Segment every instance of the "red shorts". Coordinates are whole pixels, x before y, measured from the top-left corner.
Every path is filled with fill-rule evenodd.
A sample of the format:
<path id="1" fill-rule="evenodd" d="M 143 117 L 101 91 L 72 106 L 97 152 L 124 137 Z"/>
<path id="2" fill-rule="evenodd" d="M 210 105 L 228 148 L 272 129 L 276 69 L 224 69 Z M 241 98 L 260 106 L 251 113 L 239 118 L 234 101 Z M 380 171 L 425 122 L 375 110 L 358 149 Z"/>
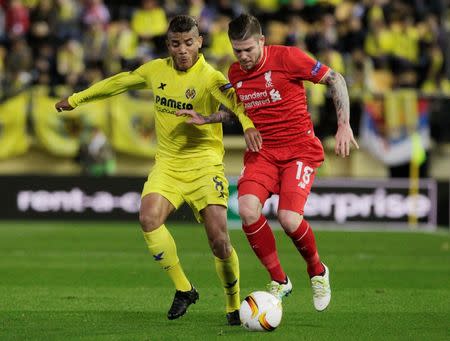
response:
<path id="1" fill-rule="evenodd" d="M 278 209 L 283 209 L 293 211 L 303 215 L 307 198 L 309 194 L 316 174 L 316 170 L 324 160 L 324 155 L 323 148 L 319 139 L 315 137 L 298 145 L 279 147 L 275 149 L 264 148 L 259 152 L 246 152 L 244 158 L 244 167 L 241 175 L 238 181 L 238 193 L 239 197 L 248 194 L 252 194 L 258 197 L 263 206 L 269 196 L 273 194 L 279 194 L 279 204 Z"/>

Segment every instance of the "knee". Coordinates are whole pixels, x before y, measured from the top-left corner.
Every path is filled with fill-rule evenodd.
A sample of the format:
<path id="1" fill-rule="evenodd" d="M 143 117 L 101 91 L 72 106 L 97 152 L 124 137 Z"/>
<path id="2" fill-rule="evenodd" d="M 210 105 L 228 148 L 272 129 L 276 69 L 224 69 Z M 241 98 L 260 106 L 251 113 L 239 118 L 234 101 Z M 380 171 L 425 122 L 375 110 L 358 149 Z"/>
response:
<path id="1" fill-rule="evenodd" d="M 286 211 L 283 210 L 278 212 L 278 220 L 285 231 L 287 233 L 292 233 L 296 231 L 303 219 L 303 216 L 299 214 L 294 212 Z"/>
<path id="2" fill-rule="evenodd" d="M 250 205 L 244 202 L 239 204 L 239 214 L 242 220 L 245 225 L 249 225 L 256 222 L 259 218 L 261 214 L 261 213 L 256 206 L 255 208 L 254 205 Z"/>
<path id="3" fill-rule="evenodd" d="M 140 212 L 139 219 L 142 230 L 146 232 L 150 232 L 154 230 L 160 226 L 164 223 L 163 218 L 159 212 L 155 209 L 150 208 L 144 212 Z"/>
<path id="4" fill-rule="evenodd" d="M 231 256 L 232 247 L 229 239 L 227 235 L 223 237 L 217 238 L 213 240 L 210 242 L 212 251 L 215 256 L 221 259 L 225 259 Z"/>

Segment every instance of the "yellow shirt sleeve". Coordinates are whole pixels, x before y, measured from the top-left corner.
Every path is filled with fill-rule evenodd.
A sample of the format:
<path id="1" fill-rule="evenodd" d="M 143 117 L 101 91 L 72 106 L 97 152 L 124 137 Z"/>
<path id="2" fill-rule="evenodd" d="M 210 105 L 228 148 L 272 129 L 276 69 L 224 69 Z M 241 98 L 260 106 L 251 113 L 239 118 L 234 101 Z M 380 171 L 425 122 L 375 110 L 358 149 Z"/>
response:
<path id="1" fill-rule="evenodd" d="M 253 123 L 250 118 L 246 115 L 244 107 L 242 103 L 237 103 L 235 108 L 232 111 L 237 115 L 238 119 L 242 126 L 244 133 L 247 129 L 251 128 L 255 128 Z M 232 92 L 235 93 L 233 88 Z"/>
<path id="2" fill-rule="evenodd" d="M 222 104 L 230 110 L 237 116 L 239 121 L 241 124 L 244 131 L 250 128 L 254 128 L 253 122 L 250 119 L 245 113 L 244 105 L 238 101 L 235 91 L 223 75 L 223 74 L 217 71 L 209 79 L 210 83 L 208 87 L 213 97 Z"/>
<path id="3" fill-rule="evenodd" d="M 94 84 L 90 87 L 80 92 L 75 93 L 68 98 L 69 104 L 74 108 L 81 104 L 96 100 L 103 99 L 120 94 L 128 90 L 141 89 L 145 88 L 147 86 L 146 79 L 142 77 L 142 75 L 136 72 L 123 72 L 103 80 Z"/>

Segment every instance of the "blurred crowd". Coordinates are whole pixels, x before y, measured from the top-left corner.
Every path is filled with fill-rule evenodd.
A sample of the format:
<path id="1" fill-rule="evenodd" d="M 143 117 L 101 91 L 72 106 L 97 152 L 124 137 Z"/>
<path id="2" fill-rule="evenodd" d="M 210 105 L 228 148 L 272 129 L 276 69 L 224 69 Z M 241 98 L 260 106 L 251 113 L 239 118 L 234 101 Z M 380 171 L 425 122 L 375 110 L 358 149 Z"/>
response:
<path id="1" fill-rule="evenodd" d="M 174 0 L 163 1 L 151 0 L 126 1 L 102 0 L 0 0 L 0 98 L 10 97 L 31 84 L 46 84 L 52 87 L 63 84 L 72 91 L 86 86 L 100 79 L 123 70 L 130 70 L 151 59 L 166 55 L 165 34 L 169 20 L 176 14 L 190 14 L 198 19 L 200 31 L 204 37 L 204 52 L 208 60 L 225 73 L 233 58 L 232 50 L 227 37 L 227 25 L 229 20 L 244 11 L 254 14 L 261 20 L 268 44 L 296 45 L 304 49 L 345 76 L 353 97 L 366 91 L 378 92 L 401 87 L 417 88 L 426 93 L 450 94 L 449 67 L 450 4 L 448 0 L 255 0 L 236 1 Z"/>

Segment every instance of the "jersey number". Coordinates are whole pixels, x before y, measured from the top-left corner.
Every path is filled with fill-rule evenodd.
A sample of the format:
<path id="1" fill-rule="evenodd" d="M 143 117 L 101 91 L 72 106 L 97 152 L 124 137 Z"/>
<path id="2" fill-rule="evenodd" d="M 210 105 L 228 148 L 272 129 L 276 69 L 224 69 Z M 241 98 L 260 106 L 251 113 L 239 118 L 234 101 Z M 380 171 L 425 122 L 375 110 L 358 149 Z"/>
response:
<path id="1" fill-rule="evenodd" d="M 296 179 L 301 181 L 298 184 L 299 187 L 303 189 L 308 185 L 311 179 L 311 175 L 314 171 L 313 167 L 307 166 L 303 167 L 303 162 L 299 161 L 297 161 L 297 166 L 298 166 L 296 175 Z"/>

